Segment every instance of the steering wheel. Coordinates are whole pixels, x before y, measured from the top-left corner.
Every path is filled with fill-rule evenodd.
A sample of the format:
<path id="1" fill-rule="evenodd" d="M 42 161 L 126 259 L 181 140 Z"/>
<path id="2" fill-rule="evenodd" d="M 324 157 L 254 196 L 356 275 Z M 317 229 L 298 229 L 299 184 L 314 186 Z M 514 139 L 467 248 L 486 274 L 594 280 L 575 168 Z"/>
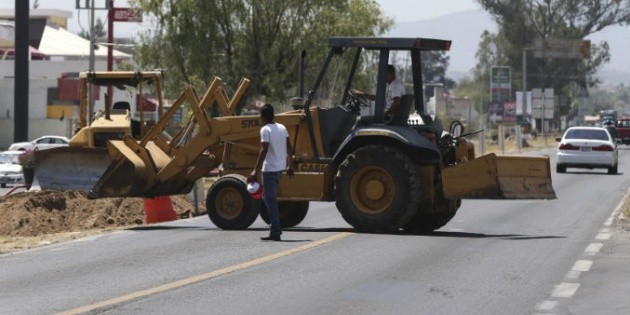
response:
<path id="1" fill-rule="evenodd" d="M 348 91 L 348 94 L 350 98 L 349 101 L 349 103 L 355 102 L 356 104 L 357 105 L 361 107 L 370 107 L 369 101 L 365 96 L 353 93 L 353 91 L 352 89 Z"/>

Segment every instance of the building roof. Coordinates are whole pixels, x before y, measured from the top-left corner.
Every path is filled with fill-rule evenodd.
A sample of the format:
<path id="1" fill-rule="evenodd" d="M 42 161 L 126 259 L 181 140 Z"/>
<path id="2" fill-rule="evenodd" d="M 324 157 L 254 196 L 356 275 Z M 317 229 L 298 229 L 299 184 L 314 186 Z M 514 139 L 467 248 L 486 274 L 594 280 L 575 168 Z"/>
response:
<path id="1" fill-rule="evenodd" d="M 53 16 L 54 17 L 62 17 L 67 19 L 72 17 L 72 12 L 64 10 L 54 9 L 29 9 L 29 14 L 31 18 L 45 18 Z M 0 9 L 0 19 L 8 19 L 12 20 L 15 19 L 15 9 Z"/>
<path id="2" fill-rule="evenodd" d="M 48 56 L 77 57 L 89 57 L 90 53 L 90 41 L 83 38 L 64 29 L 56 29 L 46 25 L 38 50 Z M 103 45 L 97 45 L 98 49 L 94 51 L 96 57 L 107 58 L 107 47 Z M 133 57 L 129 54 L 124 53 L 117 50 L 113 50 L 113 57 L 116 59 L 128 59 Z"/>

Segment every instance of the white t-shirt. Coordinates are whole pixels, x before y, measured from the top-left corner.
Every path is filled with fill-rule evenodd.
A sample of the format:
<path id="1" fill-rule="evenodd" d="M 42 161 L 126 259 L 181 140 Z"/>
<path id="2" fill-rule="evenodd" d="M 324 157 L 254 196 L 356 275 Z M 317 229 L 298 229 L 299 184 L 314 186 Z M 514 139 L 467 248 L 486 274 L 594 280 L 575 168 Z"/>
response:
<path id="1" fill-rule="evenodd" d="M 385 111 L 387 111 L 391 106 L 395 97 L 399 97 L 400 99 L 404 93 L 404 88 L 402 83 L 396 79 L 393 80 L 393 81 L 386 85 L 386 98 Z"/>
<path id="2" fill-rule="evenodd" d="M 262 168 L 262 172 L 277 172 L 285 170 L 287 166 L 286 162 L 287 154 L 287 150 L 286 140 L 289 136 L 287 130 L 284 125 L 277 123 L 270 123 L 261 128 L 260 133 L 261 143 L 265 142 L 269 143 L 268 149 Z"/>

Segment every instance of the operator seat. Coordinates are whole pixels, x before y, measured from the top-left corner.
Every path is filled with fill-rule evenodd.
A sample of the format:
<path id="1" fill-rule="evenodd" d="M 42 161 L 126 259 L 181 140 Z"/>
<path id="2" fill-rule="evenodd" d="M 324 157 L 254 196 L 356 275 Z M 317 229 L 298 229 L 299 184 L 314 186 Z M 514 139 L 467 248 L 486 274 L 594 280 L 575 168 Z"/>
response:
<path id="1" fill-rule="evenodd" d="M 390 125 L 404 125 L 402 126 L 408 125 L 408 121 L 410 114 L 411 109 L 413 108 L 414 98 L 414 94 L 405 94 L 401 96 L 401 107 L 399 111 L 391 115 L 391 118 L 386 123 Z"/>
<path id="2" fill-rule="evenodd" d="M 140 121 L 132 119 L 130 119 L 131 121 L 131 129 L 132 135 L 135 139 L 136 138 L 140 137 L 141 133 L 141 125 Z M 113 104 L 112 109 L 117 110 L 127 110 L 129 114 L 131 114 L 130 105 L 130 103 L 125 101 L 118 101 Z"/>

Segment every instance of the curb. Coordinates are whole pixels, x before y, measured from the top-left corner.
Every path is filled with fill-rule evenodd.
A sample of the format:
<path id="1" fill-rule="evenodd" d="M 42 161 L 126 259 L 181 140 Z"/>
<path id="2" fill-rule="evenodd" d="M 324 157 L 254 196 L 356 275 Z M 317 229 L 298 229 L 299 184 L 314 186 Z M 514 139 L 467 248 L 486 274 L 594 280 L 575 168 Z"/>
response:
<path id="1" fill-rule="evenodd" d="M 629 224 L 630 226 L 630 217 L 625 216 L 625 215 L 622 210 L 628 202 L 628 201 L 630 197 L 630 189 L 628 189 L 628 190 L 620 202 L 615 209 L 611 217 L 613 218 L 613 223 L 618 224 Z"/>

